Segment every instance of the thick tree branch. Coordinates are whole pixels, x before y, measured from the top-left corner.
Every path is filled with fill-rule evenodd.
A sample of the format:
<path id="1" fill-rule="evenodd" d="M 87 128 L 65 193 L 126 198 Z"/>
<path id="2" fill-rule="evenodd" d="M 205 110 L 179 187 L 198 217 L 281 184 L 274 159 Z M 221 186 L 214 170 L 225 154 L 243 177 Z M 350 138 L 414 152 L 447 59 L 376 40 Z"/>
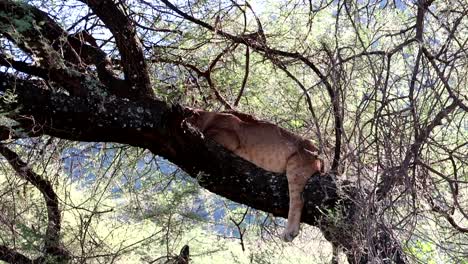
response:
<path id="1" fill-rule="evenodd" d="M 0 54 L 0 65 L 10 68 L 10 67 L 18 71 L 28 74 L 43 78 L 45 80 L 49 79 L 48 75 L 48 71 L 46 69 L 29 64 L 21 61 L 17 61 L 6 57 L 2 54 Z"/>
<path id="2" fill-rule="evenodd" d="M 15 250 L 2 245 L 0 245 L 0 260 L 4 261 L 8 263 L 23 264 L 33 264 L 34 262 L 26 256 Z"/>
<path id="3" fill-rule="evenodd" d="M 128 92 L 135 94 L 134 98 L 140 98 L 147 97 L 152 98 L 155 96 L 151 86 L 151 82 L 145 57 L 144 56 L 142 45 L 138 36 L 134 25 L 127 15 L 124 14 L 113 1 L 99 0 L 81 0 L 90 7 L 93 11 L 104 23 L 112 33 L 115 38 L 122 60 L 122 65 L 125 77 L 125 80 L 129 82 L 130 91 Z"/>
<path id="4" fill-rule="evenodd" d="M 68 42 L 78 54 L 82 60 L 82 62 L 88 65 L 95 65 L 99 80 L 106 86 L 108 91 L 118 96 L 133 99 L 139 96 L 134 93 L 127 82 L 116 75 L 113 70 L 114 65 L 112 63 L 110 59 L 105 52 L 98 47 L 95 39 L 87 32 L 80 32 L 80 33 L 68 36 Z M 86 44 L 87 41 L 90 45 Z"/>
<path id="5" fill-rule="evenodd" d="M 58 26 L 43 12 L 31 6 L 12 1 L 4 0 L 0 0 L 0 10 L 5 14 L 0 17 L 0 33 L 4 35 L 24 51 L 32 56 L 36 60 L 40 67 L 48 71 L 48 75 L 49 79 L 60 84 L 71 93 L 75 95 L 84 95 L 87 93 L 80 84 L 82 76 L 79 67 L 74 66 L 72 67 L 67 65 L 60 54 L 53 48 L 57 46 L 63 47 L 60 43 L 62 41 L 63 33 L 62 29 Z M 74 54 L 73 59 L 78 63 L 79 57 L 74 53 L 73 49 L 68 49 L 65 45 L 65 53 L 69 53 Z M 16 64 L 16 66 L 23 66 L 22 69 L 27 69 L 22 65 Z"/>
<path id="6" fill-rule="evenodd" d="M 44 254 L 64 259 L 69 259 L 68 253 L 62 249 L 60 242 L 61 218 L 61 213 L 59 207 L 58 197 L 54 190 L 52 185 L 50 182 L 34 172 L 18 155 L 0 142 L 0 154 L 4 156 L 10 165 L 20 177 L 24 179 L 30 183 L 40 191 L 45 201 L 47 209 L 48 223 L 44 239 Z"/>
<path id="7" fill-rule="evenodd" d="M 89 92 L 79 84 L 82 80 L 81 73 L 85 71 L 84 66 L 94 64 L 100 81 L 107 86 L 107 90 L 118 96 L 129 98 L 134 98 L 139 96 L 130 86 L 128 82 L 117 77 L 112 69 L 113 65 L 105 52 L 98 48 L 93 37 L 86 32 L 81 32 L 78 34 L 70 35 L 65 31 L 53 20 L 44 12 L 35 7 L 22 4 L 16 2 L 4 0 L 0 2 L 0 10 L 2 10 L 7 14 L 9 18 L 0 19 L 0 23 L 4 25 L 3 32 L 14 42 L 21 48 L 38 59 L 39 66 L 32 66 L 26 63 L 18 62 L 6 59 L 0 59 L 0 63 L 6 66 L 12 67 L 19 71 L 41 77 L 47 80 L 51 80 L 59 83 L 65 87 L 70 86 L 70 82 L 74 84 L 68 90 L 77 95 L 84 95 Z M 29 30 L 17 31 L 14 24 L 16 20 L 11 20 L 14 17 L 22 19 Z M 41 41 L 37 41 L 38 36 L 42 38 Z M 87 41 L 91 45 L 86 44 Z"/>
<path id="8" fill-rule="evenodd" d="M 64 31 L 44 12 L 32 6 L 9 0 L 0 0 L 0 11 L 4 12 L 4 15 L 0 16 L 0 32 L 16 44 L 24 51 L 32 55 L 42 67 L 46 67 L 65 68 L 64 62 L 58 52 L 52 46 L 57 47 L 64 47 L 64 51 L 69 57 L 71 62 L 75 64 L 79 64 L 79 58 L 76 54 L 72 57 L 70 53 L 75 53 L 63 44 Z"/>

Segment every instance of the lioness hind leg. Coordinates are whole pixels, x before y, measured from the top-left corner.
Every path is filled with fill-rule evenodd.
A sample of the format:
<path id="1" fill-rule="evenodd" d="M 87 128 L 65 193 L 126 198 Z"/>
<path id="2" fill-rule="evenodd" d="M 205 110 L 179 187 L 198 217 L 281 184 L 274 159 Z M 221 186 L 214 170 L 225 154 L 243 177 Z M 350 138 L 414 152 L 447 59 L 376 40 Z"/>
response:
<path id="1" fill-rule="evenodd" d="M 294 155 L 288 159 L 288 162 L 286 168 L 286 173 L 288 181 L 289 199 L 289 206 L 287 226 L 283 233 L 282 238 L 284 241 L 289 242 L 291 241 L 298 235 L 302 211 L 304 203 L 301 195 L 304 189 L 306 183 L 309 177 L 310 169 L 304 162 L 300 155 Z"/>
<path id="2" fill-rule="evenodd" d="M 285 230 L 283 231 L 282 238 L 284 241 L 289 242 L 293 240 L 299 233 L 299 229 L 302 210 L 303 206 L 303 202 L 301 196 L 301 191 L 297 184 L 292 183 L 288 183 L 289 193 L 289 207 L 287 225 Z"/>

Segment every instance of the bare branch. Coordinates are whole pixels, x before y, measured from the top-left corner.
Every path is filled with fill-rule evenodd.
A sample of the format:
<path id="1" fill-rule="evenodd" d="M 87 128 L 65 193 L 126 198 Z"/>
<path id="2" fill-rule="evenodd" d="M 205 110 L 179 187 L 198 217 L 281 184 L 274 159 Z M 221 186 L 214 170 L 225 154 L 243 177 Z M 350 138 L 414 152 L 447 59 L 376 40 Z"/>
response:
<path id="1" fill-rule="evenodd" d="M 248 207 L 243 214 L 242 218 L 238 221 L 234 221 L 236 220 L 231 217 L 230 218 L 231 222 L 233 222 L 237 229 L 239 233 L 239 238 L 242 250 L 243 251 L 245 251 L 244 239 L 243 239 L 246 229 L 241 227 L 242 222 L 244 221 L 247 214 L 249 210 Z"/>
<path id="2" fill-rule="evenodd" d="M 228 101 L 227 101 L 216 87 L 211 76 L 211 74 L 219 60 L 230 51 L 237 49 L 238 44 L 232 44 L 227 47 L 216 56 L 210 63 L 206 70 L 201 70 L 196 66 L 192 64 L 184 62 L 180 59 L 181 60 L 175 60 L 159 58 L 154 61 L 161 62 L 171 63 L 181 65 L 190 69 L 196 72 L 198 76 L 204 77 L 208 84 L 208 85 L 214 94 L 217 100 L 227 109 L 232 110 L 233 108 Z"/>
<path id="3" fill-rule="evenodd" d="M 448 212 L 437 205 L 431 200 L 433 199 L 429 199 L 430 205 L 431 203 L 431 208 L 434 212 L 438 213 L 444 217 L 449 223 L 450 225 L 458 231 L 464 233 L 468 233 L 468 227 L 463 227 L 458 224 L 455 220 L 452 215 L 448 213 Z"/>
<path id="4" fill-rule="evenodd" d="M 386 195 L 394 186 L 402 183 L 402 180 L 407 173 L 408 168 L 410 165 L 412 160 L 416 157 L 420 149 L 425 143 L 433 129 L 437 126 L 441 125 L 443 119 L 447 118 L 449 114 L 453 112 L 457 108 L 457 104 L 454 101 L 453 103 L 444 108 L 438 112 L 432 121 L 427 125 L 425 129 L 421 129 L 421 131 L 414 141 L 408 149 L 402 164 L 395 173 L 388 173 L 383 176 L 382 180 L 379 185 L 378 192 L 378 200 L 380 200 L 386 196 Z"/>
<path id="5" fill-rule="evenodd" d="M 308 108 L 311 114 L 314 121 L 315 126 L 318 140 L 320 153 L 323 153 L 324 149 L 324 145 L 321 131 L 317 117 L 313 106 L 311 97 L 310 96 L 308 91 L 301 81 L 296 78 L 287 68 L 286 66 L 279 63 L 278 62 L 277 66 L 286 73 L 286 75 L 294 81 L 300 88 L 302 90 L 306 100 Z"/>
<path id="6" fill-rule="evenodd" d="M 428 51 L 426 47 L 422 47 L 422 51 L 425 56 L 430 62 L 437 74 L 442 83 L 448 92 L 450 96 L 450 97 L 459 107 L 465 111 L 468 111 L 468 107 L 454 92 L 449 83 L 447 79 L 443 74 L 441 70 L 438 67 L 435 61 L 434 56 Z"/>
<path id="7" fill-rule="evenodd" d="M 18 71 L 28 74 L 40 77 L 47 81 L 48 77 L 49 79 L 48 72 L 46 69 L 29 64 L 21 61 L 17 61 L 6 57 L 2 54 L 0 54 L 0 65 L 10 68 L 10 67 Z"/>
<path id="8" fill-rule="evenodd" d="M 241 88 L 239 91 L 238 95 L 234 103 L 234 107 L 237 107 L 239 103 L 245 89 L 248 78 L 249 73 L 250 57 L 250 53 L 249 48 L 250 47 L 246 46 L 246 50 L 245 57 L 246 58 L 245 63 L 245 71 L 242 83 Z"/>

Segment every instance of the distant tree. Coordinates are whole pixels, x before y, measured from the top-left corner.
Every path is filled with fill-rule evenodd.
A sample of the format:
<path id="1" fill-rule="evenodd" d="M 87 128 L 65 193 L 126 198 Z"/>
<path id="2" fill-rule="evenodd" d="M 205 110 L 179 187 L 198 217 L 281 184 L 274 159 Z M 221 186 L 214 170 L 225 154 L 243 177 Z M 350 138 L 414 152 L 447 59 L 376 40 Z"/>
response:
<path id="1" fill-rule="evenodd" d="M 113 193 L 109 188 L 114 172 L 121 178 L 151 167 L 151 161 L 141 162 L 147 156 L 128 146 L 139 147 L 168 160 L 188 174 L 203 188 L 231 200 L 277 216 L 286 217 L 288 209 L 288 193 L 285 175 L 268 172 L 236 156 L 198 132 L 183 120 L 190 115 L 190 107 L 219 110 L 237 109 L 267 119 L 316 141 L 329 164 L 326 176 L 311 178 L 303 194 L 306 203 L 302 221 L 319 228 L 336 249 L 343 249 L 349 263 L 408 263 L 414 260 L 460 262 L 467 258 L 465 238 L 468 231 L 468 119 L 467 60 L 468 7 L 463 0 L 446 1 L 418 0 L 413 3 L 398 1 L 272 1 L 261 4 L 235 1 L 113 1 L 109 0 L 67 1 L 22 1 L 0 0 L 0 89 L 1 93 L 0 152 L 4 157 L 3 170 L 6 179 L 0 190 L 2 209 L 0 217 L 0 260 L 12 263 L 85 262 L 100 258 L 113 263 L 121 253 L 135 249 L 123 247 L 112 254 L 93 250 L 104 247 L 103 242 L 88 237 L 90 223 L 119 205 L 93 209 L 75 218 L 79 230 L 64 243 L 67 230 L 62 228 L 66 209 L 81 207 L 71 203 L 68 178 L 52 173 L 51 167 L 64 166 L 81 177 L 95 179 L 91 188 L 92 200 L 100 200 Z M 82 142 L 98 142 L 75 161 L 83 162 L 86 155 L 96 155 L 101 165 L 97 170 L 81 165 L 82 171 L 72 171 L 73 164 L 61 163 L 60 156 L 87 145 Z M 164 186 L 149 182 L 155 175 L 150 172 L 143 178 L 121 181 L 135 184 L 133 191 L 149 199 L 158 192 L 166 191 Z M 171 203 L 189 204 L 190 190 L 177 192 L 177 184 L 170 183 Z M 161 204 L 161 215 L 167 216 L 167 235 L 173 217 Z M 159 232 L 153 232 L 138 244 L 148 245 Z M 42 226 L 27 226 L 35 216 Z M 242 226 L 232 218 L 239 231 L 242 247 Z M 131 213 L 134 203 L 123 209 Z M 18 203 L 30 200 L 32 207 Z M 62 140 L 78 141 L 69 144 Z"/>

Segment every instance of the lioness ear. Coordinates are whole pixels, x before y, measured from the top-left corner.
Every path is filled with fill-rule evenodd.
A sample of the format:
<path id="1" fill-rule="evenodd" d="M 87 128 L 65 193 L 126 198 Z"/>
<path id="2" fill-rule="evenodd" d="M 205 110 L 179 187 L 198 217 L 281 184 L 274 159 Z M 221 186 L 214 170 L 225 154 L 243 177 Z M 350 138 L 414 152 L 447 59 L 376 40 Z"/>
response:
<path id="1" fill-rule="evenodd" d="M 187 126 L 185 125 L 190 124 L 193 128 L 193 126 L 197 126 L 197 123 L 200 115 L 197 109 L 186 107 L 184 110 L 184 118 L 181 124 L 182 127 Z"/>
<path id="2" fill-rule="evenodd" d="M 327 159 L 327 158 L 324 154 L 320 154 L 318 158 L 320 159 L 322 167 L 321 165 L 321 174 L 324 174 L 330 170 L 330 166 L 329 159 Z"/>
<path id="3" fill-rule="evenodd" d="M 187 107 L 185 108 L 186 112 L 185 114 L 187 118 L 196 118 L 200 116 L 200 110 L 195 108 Z"/>
<path id="4" fill-rule="evenodd" d="M 191 125 L 196 127 L 199 128 L 200 124 L 199 125 L 201 115 L 200 112 L 195 109 L 194 110 L 190 112 L 190 114 L 186 117 L 184 121 L 191 124 Z"/>
<path id="5" fill-rule="evenodd" d="M 193 111 L 192 116 L 191 117 L 195 119 L 197 119 L 201 116 L 200 115 L 199 111 L 195 111 L 197 110 Z"/>
<path id="6" fill-rule="evenodd" d="M 188 118 L 192 117 L 195 112 L 197 112 L 197 109 L 195 108 L 189 107 L 185 106 L 187 107 L 183 107 L 183 116 L 184 118 Z"/>

